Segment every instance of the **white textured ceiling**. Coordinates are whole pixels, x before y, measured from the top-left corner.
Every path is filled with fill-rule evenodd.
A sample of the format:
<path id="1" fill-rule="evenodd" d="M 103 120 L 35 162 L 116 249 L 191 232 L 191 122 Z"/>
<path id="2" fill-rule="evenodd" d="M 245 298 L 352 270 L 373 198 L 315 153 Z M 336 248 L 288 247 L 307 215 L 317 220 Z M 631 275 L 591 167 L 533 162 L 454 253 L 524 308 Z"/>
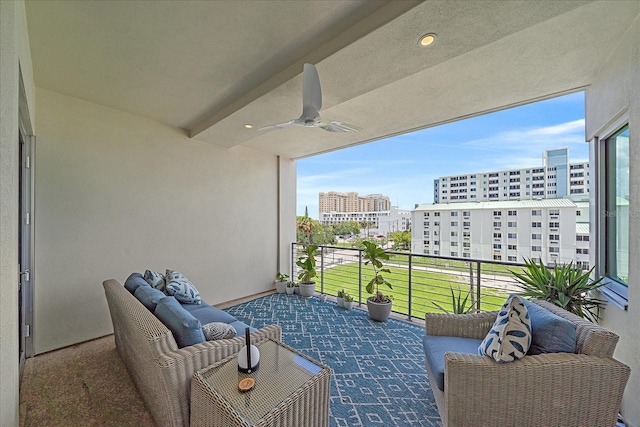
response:
<path id="1" fill-rule="evenodd" d="M 183 129 L 194 138 L 229 148 L 241 145 L 293 158 L 298 158 L 491 111 L 588 86 L 620 38 L 640 12 L 640 1 L 400 1 L 260 1 L 118 1 L 27 1 L 27 19 L 36 86 L 159 121 Z M 335 134 L 318 129 L 293 127 L 262 133 L 255 128 L 296 118 L 301 114 L 301 72 L 304 61 L 317 64 L 323 91 L 322 117 L 343 121 L 365 128 L 357 134 Z M 437 41 L 429 48 L 419 48 L 417 38 L 428 32 L 437 33 Z M 253 123 L 255 129 L 244 129 L 244 123 Z"/>

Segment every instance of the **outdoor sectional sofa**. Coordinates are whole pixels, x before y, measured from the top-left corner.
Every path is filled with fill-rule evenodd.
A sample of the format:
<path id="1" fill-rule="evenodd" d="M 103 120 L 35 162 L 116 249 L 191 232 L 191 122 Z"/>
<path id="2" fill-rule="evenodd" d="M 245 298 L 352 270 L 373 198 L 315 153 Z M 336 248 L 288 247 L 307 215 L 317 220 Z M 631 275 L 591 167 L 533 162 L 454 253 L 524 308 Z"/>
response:
<path id="1" fill-rule="evenodd" d="M 630 368 L 612 358 L 618 339 L 616 334 L 545 301 L 526 302 L 533 305 L 529 312 L 535 311 L 546 317 L 558 316 L 557 324 L 568 321 L 575 326 L 575 353 L 548 353 L 529 355 L 508 363 L 499 363 L 488 356 L 478 354 L 478 347 L 494 325 L 498 311 L 473 314 L 426 314 L 426 326 L 424 342 L 426 368 L 437 406 L 444 427 L 573 426 L 615 426 L 624 390 L 630 374 Z M 566 338 L 566 334 L 552 325 L 548 330 L 551 340 Z M 532 335 L 536 334 L 537 323 L 531 320 Z"/>
<path id="2" fill-rule="evenodd" d="M 160 321 L 149 308 L 145 307 L 130 291 L 138 286 L 145 286 L 139 281 L 145 279 L 138 273 L 134 273 L 127 279 L 126 288 L 117 281 L 112 279 L 103 282 L 113 326 L 116 347 L 135 385 L 158 426 L 167 427 L 189 427 L 191 379 L 194 373 L 239 351 L 245 343 L 244 337 L 239 335 L 234 338 L 203 342 L 179 348 L 171 330 Z M 198 315 L 204 315 L 203 319 L 218 319 L 208 321 L 220 321 L 231 324 L 240 333 L 244 333 L 245 325 L 225 312 L 203 302 L 199 307 L 190 307 L 191 311 L 207 309 Z M 269 339 L 281 340 L 281 328 L 275 324 L 251 332 L 252 342 L 257 343 Z"/>

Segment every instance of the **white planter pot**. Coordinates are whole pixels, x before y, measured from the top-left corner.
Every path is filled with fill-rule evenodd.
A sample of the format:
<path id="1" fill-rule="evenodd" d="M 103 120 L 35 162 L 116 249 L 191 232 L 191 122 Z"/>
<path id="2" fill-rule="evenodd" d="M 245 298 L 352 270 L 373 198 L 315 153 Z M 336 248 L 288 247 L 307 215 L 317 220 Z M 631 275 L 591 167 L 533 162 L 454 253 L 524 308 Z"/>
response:
<path id="1" fill-rule="evenodd" d="M 341 308 L 344 308 L 344 299 L 341 297 L 337 297 L 337 306 Z"/>
<path id="2" fill-rule="evenodd" d="M 300 282 L 298 288 L 299 288 L 301 297 L 305 298 L 309 298 L 315 294 L 315 289 L 316 283 L 314 282 Z"/>
<path id="3" fill-rule="evenodd" d="M 372 297 L 367 299 L 367 305 L 369 316 L 372 320 L 381 322 L 385 321 L 389 316 L 391 312 L 392 304 L 391 299 L 384 303 L 378 303 L 371 300 Z"/>
<path id="4" fill-rule="evenodd" d="M 276 289 L 277 293 L 282 294 L 286 292 L 286 286 L 287 282 L 285 281 L 277 281 L 275 282 L 276 286 Z"/>
<path id="5" fill-rule="evenodd" d="M 347 310 L 351 310 L 351 309 L 353 306 L 353 301 L 349 301 L 351 302 L 343 302 L 343 307 Z"/>
<path id="6" fill-rule="evenodd" d="M 294 289 L 294 294 L 299 295 L 300 293 L 300 291 L 299 286 L 295 286 Z"/>
<path id="7" fill-rule="evenodd" d="M 287 295 L 291 295 L 295 293 L 294 292 L 295 288 L 293 287 L 287 287 L 285 288 L 286 292 Z"/>
<path id="8" fill-rule="evenodd" d="M 326 294 L 322 294 L 320 297 L 321 302 L 324 302 L 322 303 L 326 302 L 327 299 L 327 295 Z"/>

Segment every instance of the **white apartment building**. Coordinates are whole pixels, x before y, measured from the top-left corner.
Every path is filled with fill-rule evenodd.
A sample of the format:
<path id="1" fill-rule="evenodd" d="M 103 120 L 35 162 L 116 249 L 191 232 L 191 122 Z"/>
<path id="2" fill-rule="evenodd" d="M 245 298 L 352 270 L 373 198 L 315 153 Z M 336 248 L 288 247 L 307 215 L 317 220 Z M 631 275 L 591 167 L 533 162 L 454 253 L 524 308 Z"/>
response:
<path id="1" fill-rule="evenodd" d="M 448 257 L 480 259 L 522 263 L 524 258 L 541 259 L 545 264 L 550 265 L 578 260 L 582 266 L 588 268 L 589 254 L 588 214 L 582 213 L 585 208 L 568 199 L 547 199 L 541 200 L 508 201 L 419 205 L 412 213 L 412 252 Z M 586 217 L 587 224 L 581 223 L 576 227 L 576 216 Z M 581 257 L 575 257 L 579 249 Z"/>
<path id="2" fill-rule="evenodd" d="M 589 172 L 589 162 L 575 163 L 568 163 L 569 148 L 551 150 L 546 150 L 543 154 L 542 166 L 536 167 L 487 172 L 482 172 L 441 177 L 434 180 L 434 203 L 452 203 L 519 200 L 528 200 L 551 199 L 566 197 L 580 197 L 588 194 Z"/>
<path id="3" fill-rule="evenodd" d="M 324 212 L 370 212 L 389 211 L 391 208 L 390 198 L 381 194 L 372 194 L 365 196 L 359 196 L 357 192 L 340 193 L 333 191 L 325 193 L 323 192 L 319 193 L 319 213 L 321 217 Z"/>
<path id="4" fill-rule="evenodd" d="M 386 235 L 390 232 L 401 231 L 405 231 L 411 229 L 411 223 L 412 211 L 399 209 L 398 207 L 392 206 L 389 210 L 383 211 L 353 212 L 320 212 L 319 221 L 323 224 L 332 225 L 348 221 L 355 221 L 359 223 L 366 221 L 370 223 L 369 232 L 370 236 Z"/>

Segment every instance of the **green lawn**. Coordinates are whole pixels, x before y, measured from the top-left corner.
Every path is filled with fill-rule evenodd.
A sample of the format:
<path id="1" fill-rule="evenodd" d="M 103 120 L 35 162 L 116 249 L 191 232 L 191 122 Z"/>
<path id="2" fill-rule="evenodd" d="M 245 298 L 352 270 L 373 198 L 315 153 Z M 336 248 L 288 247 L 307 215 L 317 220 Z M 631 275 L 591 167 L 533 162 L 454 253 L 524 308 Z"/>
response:
<path id="1" fill-rule="evenodd" d="M 443 312 L 432 303 L 436 302 L 446 309 L 450 310 L 452 305 L 451 288 L 457 296 L 459 289 L 464 297 L 469 289 L 468 276 L 458 276 L 441 272 L 426 271 L 420 269 L 416 270 L 416 263 L 413 263 L 413 267 L 411 279 L 412 286 L 411 293 L 411 316 L 422 318 L 426 312 Z M 359 269 L 358 263 L 349 263 L 325 269 L 324 274 L 324 293 L 335 296 L 339 290 L 343 289 L 358 301 L 359 293 L 358 285 Z M 384 293 L 394 295 L 393 311 L 405 314 L 409 313 L 409 269 L 400 267 L 390 267 L 391 274 L 384 274 L 385 278 L 393 284 L 393 291 L 387 288 L 381 289 Z M 491 289 L 481 289 L 481 307 L 482 311 L 498 309 L 503 303 L 510 292 Z M 364 304 L 368 295 L 364 288 L 374 275 L 370 266 L 362 265 L 362 295 L 361 300 Z M 399 265 L 403 262 L 397 262 L 399 257 L 395 257 L 388 263 Z M 320 292 L 320 278 L 318 276 L 316 290 Z"/>

